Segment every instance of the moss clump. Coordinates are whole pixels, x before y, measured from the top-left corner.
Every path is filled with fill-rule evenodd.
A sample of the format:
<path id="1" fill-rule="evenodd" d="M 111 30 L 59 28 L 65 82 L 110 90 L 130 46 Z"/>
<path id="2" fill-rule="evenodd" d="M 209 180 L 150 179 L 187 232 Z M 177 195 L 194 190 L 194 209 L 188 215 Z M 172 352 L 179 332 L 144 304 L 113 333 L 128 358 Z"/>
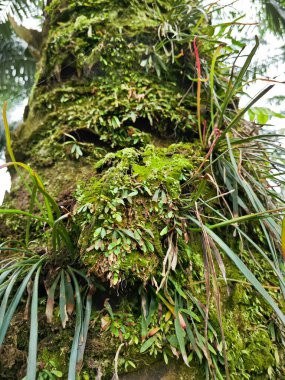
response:
<path id="1" fill-rule="evenodd" d="M 118 152 L 109 154 L 95 165 L 97 173 L 90 181 L 79 186 L 77 193 L 77 198 L 79 202 L 78 217 L 83 221 L 83 229 L 80 240 L 81 248 L 81 258 L 89 270 L 104 280 L 109 280 L 113 286 L 123 280 L 130 279 L 134 280 L 139 279 L 146 283 L 151 277 L 155 275 L 165 251 L 163 235 L 175 224 L 175 215 L 174 211 L 177 206 L 178 199 L 182 192 L 181 183 L 190 177 L 199 161 L 199 157 L 189 162 L 188 157 L 198 155 L 198 150 L 191 144 L 175 144 L 167 148 L 156 148 L 151 145 L 140 151 L 132 148 L 128 148 Z"/>
<path id="2" fill-rule="evenodd" d="M 245 364 L 245 368 L 247 372 L 254 376 L 254 374 L 258 375 L 265 374 L 269 368 L 273 366 L 275 361 L 273 356 L 271 352 L 272 347 L 272 343 L 269 336 L 267 331 L 259 330 L 254 332 L 248 339 L 246 343 L 244 359 Z"/>
<path id="3" fill-rule="evenodd" d="M 168 52 L 167 40 L 173 37 L 171 31 L 162 32 L 163 20 L 174 18 L 174 23 L 179 19 L 186 34 L 198 24 L 201 34 L 207 34 L 208 22 L 191 1 L 183 0 L 176 9 L 177 17 L 173 16 L 169 2 L 158 1 L 155 8 L 151 2 L 122 2 L 93 0 L 86 2 L 52 1 L 47 10 L 49 25 L 36 82 L 30 102 L 30 111 L 27 119 L 17 133 L 17 140 L 14 145 L 15 153 L 30 152 L 33 146 L 40 149 L 36 144 L 46 139 L 51 141 L 55 135 L 59 141 L 64 133 L 73 133 L 87 128 L 101 141 L 112 147 L 121 148 L 128 146 L 145 146 L 157 135 L 161 138 L 167 136 L 174 142 L 178 140 L 191 141 L 197 134 L 197 118 L 196 113 L 197 103 L 195 88 L 191 78 L 196 78 L 196 64 L 191 45 L 177 38 Z M 211 61 L 210 49 L 217 41 L 209 42 L 199 45 L 199 51 L 206 77 L 208 73 L 206 63 Z M 207 104 L 209 93 L 206 85 L 201 94 L 201 104 Z M 192 9 L 185 25 L 184 7 L 188 11 Z M 202 114 L 208 112 L 202 106 Z M 220 90 L 216 89 L 217 95 Z"/>
<path id="4" fill-rule="evenodd" d="M 54 351 L 49 348 L 45 347 L 39 352 L 38 360 L 39 374 L 41 374 L 41 372 L 51 374 L 59 374 L 59 378 L 63 376 L 67 376 L 66 367 L 67 369 L 66 355 L 63 354 L 63 350 L 60 354 L 58 351 Z M 67 343 L 64 340 L 60 343 Z M 62 346 L 62 351 L 64 348 L 64 346 Z M 61 334 L 59 335 L 63 336 L 65 335 Z"/>

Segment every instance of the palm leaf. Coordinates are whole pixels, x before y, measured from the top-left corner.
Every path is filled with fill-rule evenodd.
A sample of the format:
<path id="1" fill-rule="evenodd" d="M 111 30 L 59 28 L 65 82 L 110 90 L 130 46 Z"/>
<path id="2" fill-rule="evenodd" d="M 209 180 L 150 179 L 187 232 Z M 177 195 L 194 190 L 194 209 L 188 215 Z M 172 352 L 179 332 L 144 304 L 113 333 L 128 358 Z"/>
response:
<path id="1" fill-rule="evenodd" d="M 38 7 L 41 3 L 41 1 L 37 0 L 0 0 L 0 23 L 2 23 L 6 21 L 9 13 L 12 14 L 22 20 L 26 17 L 32 16 L 34 12 L 36 7 Z"/>
<path id="2" fill-rule="evenodd" d="M 32 57 L 24 43 L 12 34 L 6 38 L 7 32 L 3 31 L 1 34 L 1 24 L 0 26 L 0 64 L 1 68 L 0 73 L 0 99 L 4 100 L 21 98 L 22 99 L 28 96 L 34 81 L 35 65 L 35 59 Z"/>
<path id="3" fill-rule="evenodd" d="M 284 0 L 261 0 L 262 6 L 262 12 L 261 16 L 263 20 L 261 24 L 263 31 L 267 30 L 268 27 L 272 32 L 281 37 L 283 36 L 285 29 L 285 4 Z"/>

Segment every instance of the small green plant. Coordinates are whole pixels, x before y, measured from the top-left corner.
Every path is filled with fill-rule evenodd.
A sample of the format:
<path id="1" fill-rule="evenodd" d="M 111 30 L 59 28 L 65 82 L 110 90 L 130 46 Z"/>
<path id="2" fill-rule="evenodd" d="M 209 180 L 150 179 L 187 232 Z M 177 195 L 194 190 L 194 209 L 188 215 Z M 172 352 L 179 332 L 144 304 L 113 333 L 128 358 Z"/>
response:
<path id="1" fill-rule="evenodd" d="M 55 365 L 54 361 L 50 360 L 49 362 L 44 364 L 44 368 L 40 369 L 37 375 L 37 380 L 53 380 L 60 379 L 63 377 L 63 373 L 60 371 L 56 369 L 56 363 Z M 27 377 L 25 377 L 21 380 L 28 380 Z"/>
<path id="2" fill-rule="evenodd" d="M 267 123 L 272 117 L 281 118 L 285 118 L 285 114 L 275 112 L 271 109 L 267 107 L 251 107 L 248 111 L 249 118 L 251 122 L 257 122 L 257 123 L 262 125 Z"/>
<path id="3" fill-rule="evenodd" d="M 70 151 L 71 155 L 74 155 L 76 159 L 79 159 L 82 155 L 83 157 L 83 153 L 80 147 L 80 143 L 77 141 L 75 137 L 67 133 L 65 133 L 65 136 L 69 137 L 72 140 L 70 141 L 65 141 L 63 145 L 71 146 L 71 150 Z"/>

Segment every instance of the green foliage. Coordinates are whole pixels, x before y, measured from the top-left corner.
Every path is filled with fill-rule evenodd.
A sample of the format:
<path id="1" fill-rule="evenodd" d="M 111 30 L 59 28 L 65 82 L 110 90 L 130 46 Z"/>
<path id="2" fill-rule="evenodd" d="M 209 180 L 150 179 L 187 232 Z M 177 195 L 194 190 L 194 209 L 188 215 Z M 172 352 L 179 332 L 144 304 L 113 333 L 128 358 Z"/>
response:
<path id="1" fill-rule="evenodd" d="M 157 80 L 149 80 L 145 78 L 139 78 L 134 74 L 129 77 L 123 86 L 119 80 L 102 79 L 101 84 L 91 82 L 88 86 L 72 86 L 67 85 L 63 88 L 57 88 L 53 91 L 39 97 L 33 110 L 37 113 L 46 108 L 56 112 L 47 116 L 43 124 L 38 128 L 42 129 L 44 125 L 54 131 L 55 127 L 59 130 L 69 134 L 75 130 L 79 135 L 81 129 L 87 128 L 103 142 L 110 143 L 112 147 L 137 146 L 144 145 L 150 141 L 150 135 L 145 130 L 151 133 L 166 133 L 170 123 L 177 124 L 178 128 L 191 130 L 192 117 L 186 116 L 181 118 L 180 114 L 186 113 L 185 107 L 179 106 L 179 98 L 175 93 L 175 87 L 171 85 L 161 88 Z M 139 88 L 133 87 L 134 79 Z M 161 126 L 157 131 L 155 125 Z M 66 119 L 70 121 L 66 126 Z M 116 115 L 113 114 L 116 108 Z M 158 119 L 161 124 L 157 124 Z M 135 127 L 139 124 L 140 128 Z"/>
<path id="2" fill-rule="evenodd" d="M 214 365 L 212 377 L 219 376 L 219 366 L 226 361 L 223 346 L 231 337 L 221 335 L 222 326 L 210 327 L 206 341 L 201 331 L 206 315 L 199 302 L 205 302 L 204 307 L 213 314 L 216 306 L 217 320 L 222 317 L 219 313 L 219 301 L 214 296 L 210 304 L 206 303 L 208 291 L 219 295 L 222 285 L 218 285 L 218 272 L 226 282 L 229 277 L 225 268 L 226 256 L 238 267 L 233 279 L 246 278 L 273 308 L 283 324 L 285 320 L 278 299 L 263 287 L 268 269 L 283 290 L 282 265 L 276 255 L 273 239 L 280 239 L 280 227 L 271 217 L 271 212 L 281 212 L 283 208 L 266 212 L 260 200 L 264 203 L 269 194 L 249 178 L 247 185 L 242 181 L 241 172 L 245 177 L 253 159 L 244 153 L 247 168 L 235 166 L 234 158 L 240 148 L 235 140 L 236 148 L 228 147 L 215 162 L 202 170 L 203 176 L 207 177 L 208 170 L 216 174 L 215 178 L 209 176 L 209 181 L 204 179 L 203 192 L 199 191 L 201 153 L 197 148 L 190 164 L 187 158 L 194 146 L 189 144 L 175 144 L 167 148 L 156 148 L 148 146 L 143 150 L 125 149 L 114 154 L 109 154 L 96 164 L 97 174 L 88 184 L 79 185 L 77 193 L 79 204 L 77 220 L 83 227 L 79 242 L 83 262 L 99 277 L 113 287 L 125 282 L 134 284 L 140 280 L 152 297 L 142 292 L 142 336 L 146 337 L 140 350 L 155 356 L 162 353 L 166 362 L 179 351 L 187 366 L 194 353 L 201 359 L 206 358 L 210 369 Z M 206 288 L 193 286 L 189 292 L 188 275 L 183 269 L 193 265 L 194 256 L 192 252 L 204 252 L 208 258 L 204 265 L 198 264 L 194 281 L 200 284 L 204 275 L 202 268 L 206 265 L 212 275 Z M 253 249 L 266 260 L 256 271 L 254 263 L 246 257 L 243 261 L 239 255 L 240 246 L 226 239 L 222 227 L 231 226 L 226 234 L 238 234 L 240 243 L 249 250 Z M 249 226 L 257 219 L 268 240 L 258 247 L 250 237 L 256 236 Z M 243 374 L 265 372 L 271 365 L 269 360 L 266 369 L 261 365 L 254 369 L 248 369 L 246 355 L 240 358 L 240 370 Z M 222 193 L 231 194 L 233 210 L 229 209 L 227 217 L 223 204 L 228 204 Z M 230 373 L 235 369 L 234 359 L 229 355 Z M 163 306 L 163 317 L 157 312 L 159 301 Z M 214 196 L 214 188 L 221 189 L 221 195 Z M 201 235 L 204 242 L 201 248 L 197 242 Z M 149 289 L 150 282 L 156 285 L 154 290 Z M 143 264 L 141 268 L 137 261 L 138 256 Z M 256 136 L 254 143 L 261 143 Z M 191 342 L 192 352 L 187 348 Z M 215 223 L 219 219 L 225 222 Z M 189 244 L 192 250 L 186 249 Z M 186 194 L 191 194 L 189 199 Z"/>
<path id="3" fill-rule="evenodd" d="M 171 357 L 182 355 L 187 366 L 194 354 L 202 361 L 206 358 L 213 377 L 221 378 L 219 367 L 224 364 L 223 351 L 223 341 L 218 328 L 208 321 L 209 330 L 205 339 L 203 332 L 207 308 L 213 313 L 215 309 L 207 303 L 207 288 L 189 285 L 184 268 L 198 264 L 195 281 L 203 282 L 203 264 L 194 262 L 193 250 L 202 253 L 200 245 L 195 243 L 200 234 L 200 229 L 193 235 L 193 221 L 207 231 L 207 239 L 214 248 L 214 240 L 218 247 L 228 253 L 232 248 L 219 240 L 218 236 L 210 231 L 220 226 L 211 222 L 206 228 L 201 225 L 201 217 L 196 215 L 195 207 L 206 206 L 203 217 L 210 220 L 215 214 L 196 186 L 195 177 L 201 161 L 202 153 L 195 148 L 196 162 L 194 158 L 194 146 L 190 144 L 175 144 L 167 148 L 156 148 L 149 146 L 140 151 L 130 148 L 108 155 L 96 164 L 97 176 L 78 188 L 79 207 L 75 221 L 82 229 L 79 245 L 83 254 L 80 259 L 97 277 L 115 287 L 124 282 L 131 283 L 143 282 L 144 286 L 141 291 L 142 312 L 137 321 L 141 322 L 141 332 L 142 338 L 141 353 L 147 352 L 155 357 L 162 353 L 166 364 Z M 59 315 L 64 328 L 75 307 L 74 296 L 76 292 L 76 323 L 69 370 L 71 378 L 75 378 L 75 362 L 80 363 L 82 343 L 78 347 L 78 341 L 86 341 L 91 309 L 87 303 L 91 301 L 92 289 L 85 274 L 67 266 L 72 256 L 67 258 L 60 271 L 57 263 L 62 262 L 62 255 L 55 254 L 62 248 L 58 245 L 46 254 L 33 257 L 34 253 L 28 248 L 30 237 L 26 239 L 27 248 L 14 248 L 4 243 L 0 251 L 24 252 L 33 259 L 22 257 L 7 263 L 1 273 L 4 282 L 1 286 L 3 297 L 1 307 L 4 323 L 1 329 L 3 339 L 11 319 L 30 279 L 37 269 L 38 276 L 45 277 L 44 264 L 57 266 L 47 292 L 46 316 L 51 323 L 57 287 L 59 291 Z M 120 317 L 105 303 L 108 314 L 104 314 L 101 319 L 103 333 L 118 337 L 136 346 L 141 342 L 132 338 L 138 325 L 126 316 Z M 37 220 L 51 223 L 43 208 L 41 216 L 17 210 L 1 209 L 2 213 L 20 213 Z M 78 283 L 81 277 L 89 288 L 85 309 L 87 314 L 83 319 L 81 313 L 84 308 Z M 248 266 L 244 270 L 238 258 L 230 254 L 231 258 L 254 287 L 257 281 Z M 264 373 L 265 366 L 250 367 L 244 355 L 241 364 L 243 373 Z M 269 294 L 258 284 L 257 289 L 275 309 L 282 321 L 282 314 Z M 34 320 L 31 327 L 30 352 L 36 353 L 36 324 Z M 224 262 L 217 249 L 213 248 L 221 273 L 225 276 Z M 10 304 L 6 302 L 19 280 L 21 285 Z M 32 178 L 39 187 L 42 181 L 31 171 Z M 31 307 L 31 316 L 36 315 L 36 298 Z M 184 196 L 189 193 L 196 201 L 190 209 L 191 201 Z M 228 225 L 236 225 L 236 219 L 226 219 Z M 205 195 L 212 192 L 209 182 L 206 187 Z M 268 365 L 272 367 L 271 354 L 268 350 Z M 35 278 L 33 296 L 38 292 Z M 267 258 L 271 266 L 278 273 L 277 267 Z M 44 193 L 51 205 L 55 207 L 49 196 Z M 37 367 L 30 367 L 34 376 Z M 150 286 L 150 280 L 154 282 L 156 289 Z M 191 165 L 188 160 L 189 156 L 193 156 Z M 262 272 L 257 270 L 256 274 L 259 278 Z M 129 325 L 128 329 L 123 328 L 125 322 Z M 258 348 L 255 355 L 262 355 Z M 61 235 L 52 241 L 60 241 Z M 186 248 L 190 241 L 191 251 Z M 47 244 L 47 250 L 51 249 L 52 245 Z M 32 204 L 36 200 L 32 194 Z M 251 219 L 239 219 L 244 222 Z M 189 343 L 192 348 L 189 352 Z M 204 299 L 205 305 L 201 306 Z"/>
<path id="4" fill-rule="evenodd" d="M 67 134 L 64 134 L 68 137 L 71 138 L 71 141 L 67 141 L 63 144 L 66 145 L 71 145 L 71 152 L 70 150 L 71 155 L 74 155 L 76 159 L 79 159 L 83 154 L 83 153 L 80 147 L 80 143 L 78 143 L 75 137 L 71 135 Z"/>
<path id="5" fill-rule="evenodd" d="M 255 122 L 254 121 L 260 124 L 265 124 L 273 117 L 281 118 L 285 118 L 285 115 L 275 112 L 270 109 L 266 107 L 253 107 L 248 110 L 249 117 L 251 122 Z"/>
<path id="6" fill-rule="evenodd" d="M 39 380 L 55 380 L 59 378 L 62 378 L 63 376 L 62 372 L 55 369 L 50 370 L 46 369 L 44 369 L 40 371 L 37 378 Z M 48 363 L 51 364 L 52 366 L 52 363 Z"/>
<path id="7" fill-rule="evenodd" d="M 110 344 L 110 336 L 118 347 L 114 367 L 115 371 L 136 365 L 138 359 L 127 355 L 119 362 L 119 354 L 122 347 L 155 357 L 162 356 L 167 364 L 171 358 L 182 358 L 186 367 L 196 360 L 205 367 L 204 378 L 248 378 L 270 374 L 282 375 L 282 367 L 275 354 L 281 346 L 285 319 L 281 308 L 285 292 L 284 263 L 279 252 L 281 231 L 280 216 L 284 211 L 277 193 L 268 188 L 268 179 L 272 179 L 272 168 L 285 170 L 283 161 L 271 162 L 262 136 L 258 136 L 241 118 L 261 95 L 252 100 L 244 110 L 237 110 L 237 97 L 259 41 L 238 73 L 223 62 L 235 52 L 231 48 L 220 44 L 220 38 L 231 35 L 232 24 L 224 25 L 222 34 L 211 26 L 204 11 L 189 1 L 159 1 L 152 7 L 152 2 L 87 0 L 66 3 L 54 0 L 47 9 L 50 20 L 50 28 L 32 97 L 30 114 L 26 125 L 18 133 L 17 149 L 29 146 L 38 154 L 52 141 L 55 147 L 71 148 L 69 153 L 85 163 L 83 134 L 89 131 L 92 137 L 90 144 L 105 143 L 109 153 L 100 160 L 92 156 L 93 167 L 77 188 L 75 209 L 71 210 L 62 209 L 47 191 L 41 179 L 27 164 L 16 162 L 6 121 L 7 148 L 20 179 L 22 167 L 32 180 L 32 186 L 23 178 L 31 199 L 28 210 L 1 208 L 0 213 L 28 218 L 24 244 L 6 241 L 2 244 L 0 252 L 14 253 L 18 261 L 1 259 L 0 314 L 2 321 L 0 336 L 3 342 L 9 324 L 28 285 L 28 307 L 31 311 L 31 322 L 28 367 L 28 377 L 36 377 L 37 319 L 39 286 L 52 274 L 47 285 L 46 310 L 50 323 L 56 304 L 57 315 L 64 327 L 69 323 L 75 309 L 74 332 L 68 371 L 70 379 L 74 379 L 84 365 L 83 357 L 89 325 Z M 114 309 L 105 299 L 103 310 L 92 311 L 92 297 L 94 277 L 119 293 L 123 299 Z M 124 288 L 140 294 L 140 304 L 132 294 L 132 309 L 124 304 Z M 60 370 L 65 374 L 66 368 L 56 368 L 47 364 L 46 371 Z M 273 344 L 268 334 L 276 331 Z M 32 158 L 40 166 L 44 161 L 39 162 L 37 156 Z M 240 283 L 245 288 L 240 294 Z"/>
<path id="8" fill-rule="evenodd" d="M 195 158 L 190 164 L 187 157 L 194 154 L 194 147 L 190 144 L 175 144 L 167 148 L 156 148 L 150 145 L 140 152 L 130 147 L 115 154 L 111 153 L 106 156 L 96 164 L 98 175 L 89 182 L 78 186 L 77 195 L 79 201 L 78 216 L 82 214 L 84 227 L 80 238 L 83 263 L 99 277 L 105 281 L 107 279 L 114 285 L 123 281 L 139 278 L 145 283 L 155 274 L 162 251 L 162 245 L 159 238 L 165 234 L 164 226 L 168 225 L 169 230 L 173 229 L 182 234 L 183 224 L 176 217 L 176 204 L 181 193 L 180 182 L 189 178 L 196 164 Z M 137 211 L 131 212 L 135 204 Z"/>
<path id="9" fill-rule="evenodd" d="M 9 14 L 15 17 L 20 21 L 27 17 L 31 17 L 35 13 L 36 8 L 43 6 L 43 1 L 39 0 L 0 0 L 0 63 L 1 67 L 0 84 L 0 99 L 2 102 L 6 100 L 16 100 L 26 98 L 30 92 L 34 80 L 35 66 L 35 60 L 30 53 L 25 42 L 19 39 L 14 33 L 8 20 L 8 16 Z"/>
<path id="10" fill-rule="evenodd" d="M 43 1 L 41 0 L 1 0 L 0 3 L 0 23 L 7 21 L 9 13 L 16 16 L 21 20 L 26 17 L 30 16 L 34 7 L 38 7 L 43 5 Z"/>
<path id="11" fill-rule="evenodd" d="M 285 4 L 283 0 L 273 0 L 267 1 L 261 0 L 262 7 L 260 13 L 260 17 L 262 18 L 261 31 L 264 32 L 268 28 L 275 34 L 281 37 L 283 36 L 285 28 L 285 15 L 284 8 Z"/>
<path id="12" fill-rule="evenodd" d="M 37 373 L 38 308 L 39 277 L 42 281 L 49 274 L 43 269 L 43 265 L 48 266 L 55 262 L 61 266 L 54 270 L 55 279 L 47 289 L 47 302 L 46 313 L 49 323 L 52 323 L 55 292 L 60 278 L 60 292 L 59 301 L 61 322 L 64 329 L 70 315 L 76 307 L 76 322 L 69 367 L 69 378 L 75 380 L 83 358 L 90 318 L 92 301 L 93 286 L 83 272 L 69 266 L 76 260 L 74 248 L 74 240 L 71 236 L 75 231 L 71 225 L 68 229 L 63 220 L 67 219 L 68 214 L 62 214 L 58 205 L 46 191 L 40 178 L 29 166 L 15 161 L 11 145 L 11 141 L 7 121 L 5 103 L 3 111 L 3 120 L 6 133 L 7 149 L 13 161 L 9 164 L 14 165 L 19 175 L 30 193 L 30 200 L 29 213 L 20 210 L 0 209 L 0 214 L 23 215 L 27 216 L 25 243 L 22 247 L 10 247 L 10 241 L 1 244 L 0 252 L 8 256 L 4 259 L 5 265 L 0 267 L 0 297 L 1 301 L 0 312 L 0 345 L 2 345 L 12 318 L 26 289 L 33 281 L 31 308 L 30 314 L 31 318 L 28 361 L 27 366 L 27 380 L 36 379 Z M 32 251 L 29 247 L 31 240 L 31 224 L 33 220 L 39 221 L 42 229 L 46 225 L 50 227 L 41 236 L 41 245 Z M 33 186 L 22 176 L 19 167 L 24 168 L 28 173 Z M 43 378 L 47 375 L 55 377 L 55 371 L 45 371 L 38 375 Z M 82 291 L 79 286 L 79 281 L 83 279 L 86 283 Z M 16 255 L 10 259 L 8 255 L 11 250 Z M 37 205 L 41 215 L 36 214 L 34 209 Z M 13 292 L 15 284 L 20 284 L 17 291 Z M 80 315 L 85 308 L 85 316 Z M 58 268 L 62 270 L 57 276 Z M 86 305 L 82 304 L 86 298 Z M 77 301 L 74 306 L 74 297 Z M 42 245 L 46 238 L 45 246 Z M 1 168 L 8 166 L 3 164 Z M 86 284 L 88 291 L 86 295 Z M 37 198 L 39 193 L 41 197 Z M 37 256 L 34 251 L 38 252 Z"/>
<path id="13" fill-rule="evenodd" d="M 89 3 L 72 3 L 67 6 L 62 5 L 60 14 L 54 11 L 58 6 L 57 2 L 52 2 L 47 10 L 51 19 L 51 25 L 37 78 L 37 84 L 33 93 L 33 104 L 28 121 L 34 124 L 37 132 L 34 136 L 29 136 L 29 143 L 41 140 L 46 137 L 47 131 L 72 134 L 83 129 L 89 129 L 97 138 L 113 147 L 144 146 L 156 136 L 168 136 L 174 143 L 177 139 L 190 141 L 199 133 L 204 146 L 208 146 L 213 142 L 216 113 L 222 107 L 225 112 L 220 113 L 219 123 L 220 127 L 233 112 L 228 105 L 234 94 L 227 91 L 234 81 L 229 68 L 222 62 L 236 52 L 227 46 L 221 46 L 219 40 L 221 36 L 209 23 L 206 13 L 198 6 L 186 1 L 173 8 L 162 1 L 155 6 L 146 3 L 131 2 L 127 5 L 121 1 L 114 11 L 114 4 L 109 2 L 92 1 L 92 8 Z M 247 62 L 234 86 L 235 93 L 242 84 L 243 74 L 251 59 Z M 200 36 L 196 41 L 197 54 L 195 55 L 193 46 L 195 37 Z M 200 87 L 199 96 L 195 93 L 198 85 Z M 230 26 L 225 31 L 230 35 Z M 199 62 L 199 74 L 196 68 Z M 211 79 L 209 85 L 209 75 L 211 71 Z"/>
<path id="14" fill-rule="evenodd" d="M 8 38 L 3 34 L 2 34 L 0 29 L 0 63 L 1 67 L 0 84 L 0 100 L 3 101 L 8 99 L 22 99 L 28 96 L 32 86 L 34 77 L 35 67 L 35 59 L 31 56 L 24 43 L 17 38 L 12 32 Z"/>

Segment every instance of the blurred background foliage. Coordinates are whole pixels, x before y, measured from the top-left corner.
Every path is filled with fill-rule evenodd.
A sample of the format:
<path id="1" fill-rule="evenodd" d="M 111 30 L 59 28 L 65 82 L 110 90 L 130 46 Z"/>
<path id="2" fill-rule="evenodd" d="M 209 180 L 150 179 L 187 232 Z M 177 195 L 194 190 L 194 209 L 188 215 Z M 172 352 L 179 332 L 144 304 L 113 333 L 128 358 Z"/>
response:
<path id="1" fill-rule="evenodd" d="M 43 4 L 42 0 L 0 0 L 0 65 L 1 69 L 0 74 L 0 101 L 9 100 L 17 103 L 21 100 L 27 97 L 31 89 L 33 82 L 36 62 L 30 51 L 27 43 L 18 37 L 11 26 L 8 17 L 12 16 L 19 25 L 26 20 L 33 18 L 38 18 L 42 12 Z"/>
<path id="2" fill-rule="evenodd" d="M 285 0 L 261 0 L 261 9 L 260 16 L 261 22 L 260 29 L 264 32 L 268 28 L 275 34 L 282 38 L 285 30 Z"/>
<path id="3" fill-rule="evenodd" d="M 29 51 L 27 44 L 20 40 L 15 34 L 6 22 L 1 29 L 5 28 L 5 32 L 0 34 L 0 64 L 1 68 L 0 75 L 0 96 L 1 102 L 8 99 L 13 101 L 28 97 L 31 87 L 32 87 L 36 63 L 34 58 Z"/>
<path id="4" fill-rule="evenodd" d="M 35 21 L 41 17 L 42 11 L 45 3 L 41 0 L 0 0 L 0 102 L 2 105 L 5 100 L 9 101 L 10 108 L 17 108 L 29 95 L 34 81 L 34 77 L 36 66 L 36 58 L 32 55 L 27 43 L 17 36 L 11 25 L 9 18 L 11 15 L 19 25 L 28 20 L 34 19 Z M 0 149 L 3 148 L 4 140 L 3 129 L 0 132 Z M 17 121 L 11 123 L 12 128 L 16 126 Z"/>

